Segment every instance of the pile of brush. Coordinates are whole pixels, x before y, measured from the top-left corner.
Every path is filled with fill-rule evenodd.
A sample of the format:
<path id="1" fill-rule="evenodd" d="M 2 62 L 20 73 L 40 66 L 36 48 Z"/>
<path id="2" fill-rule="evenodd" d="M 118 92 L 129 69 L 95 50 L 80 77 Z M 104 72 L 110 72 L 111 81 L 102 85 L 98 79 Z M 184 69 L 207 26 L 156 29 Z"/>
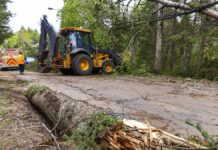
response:
<path id="1" fill-rule="evenodd" d="M 107 130 L 102 132 L 98 134 L 97 139 L 99 146 L 100 144 L 100 149 L 121 150 L 170 150 L 177 150 L 175 149 L 181 150 L 202 149 L 206 149 L 206 147 L 203 147 L 199 145 L 188 141 L 182 138 L 178 137 L 159 129 L 157 129 L 149 125 L 149 123 L 144 124 L 133 120 L 123 120 L 123 122 L 116 125 Z"/>

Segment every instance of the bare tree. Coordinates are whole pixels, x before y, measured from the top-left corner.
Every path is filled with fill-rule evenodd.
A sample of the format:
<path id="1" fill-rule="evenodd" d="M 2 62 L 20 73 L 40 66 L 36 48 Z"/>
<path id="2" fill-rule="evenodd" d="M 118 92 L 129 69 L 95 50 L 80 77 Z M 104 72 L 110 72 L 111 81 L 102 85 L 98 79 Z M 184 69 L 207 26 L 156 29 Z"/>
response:
<path id="1" fill-rule="evenodd" d="M 170 54 L 169 56 L 170 60 L 170 69 L 173 69 L 174 64 L 175 66 L 176 60 L 176 40 L 172 40 L 170 50 Z M 175 18 L 177 17 L 173 18 L 172 23 L 172 35 L 175 35 L 176 33 L 177 19 Z M 176 14 L 176 9 L 175 12 Z"/>
<path id="2" fill-rule="evenodd" d="M 197 64 L 197 70 L 198 72 L 204 63 L 204 58 L 205 48 L 207 37 L 206 32 L 207 34 L 208 29 L 208 25 L 206 23 L 201 16 L 201 23 L 200 32 L 201 38 L 199 42 L 199 49 L 198 53 L 199 52 Z"/>
<path id="3" fill-rule="evenodd" d="M 162 38 L 163 22 L 161 21 L 157 21 L 157 26 L 156 41 L 156 52 L 155 59 L 154 70 L 156 73 L 160 73 L 162 68 Z M 157 13 L 157 17 L 160 17 L 162 14 L 162 10 L 160 9 Z M 162 4 L 158 4 L 158 8 L 162 8 Z"/>

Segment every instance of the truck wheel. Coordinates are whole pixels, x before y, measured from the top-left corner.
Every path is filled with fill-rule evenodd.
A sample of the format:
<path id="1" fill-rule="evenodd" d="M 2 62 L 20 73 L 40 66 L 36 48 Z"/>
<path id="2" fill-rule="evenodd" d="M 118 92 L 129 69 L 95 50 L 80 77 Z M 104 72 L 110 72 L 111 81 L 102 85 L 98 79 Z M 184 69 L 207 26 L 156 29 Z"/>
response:
<path id="1" fill-rule="evenodd" d="M 72 70 L 71 69 L 67 69 L 61 68 L 60 71 L 63 75 L 69 75 L 73 74 Z"/>
<path id="2" fill-rule="evenodd" d="M 88 75 L 92 73 L 93 65 L 92 59 L 90 58 L 91 57 L 85 54 L 79 54 L 73 58 L 72 63 L 72 68 L 74 73 L 78 75 Z"/>
<path id="3" fill-rule="evenodd" d="M 104 74 L 108 74 L 108 75 L 113 73 L 113 71 L 115 68 L 115 67 L 114 63 L 110 61 L 107 61 L 103 63 L 102 67 L 102 71 Z"/>
<path id="4" fill-rule="evenodd" d="M 9 69 L 7 68 L 2 68 L 2 71 L 7 71 Z"/>

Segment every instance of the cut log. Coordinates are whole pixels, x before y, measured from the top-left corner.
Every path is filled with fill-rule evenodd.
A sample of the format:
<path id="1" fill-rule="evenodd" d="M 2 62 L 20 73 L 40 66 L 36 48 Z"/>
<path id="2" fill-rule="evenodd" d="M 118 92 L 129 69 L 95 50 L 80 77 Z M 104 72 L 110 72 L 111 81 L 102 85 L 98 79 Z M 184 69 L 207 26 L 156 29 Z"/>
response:
<path id="1" fill-rule="evenodd" d="M 50 121 L 54 124 L 54 128 L 58 130 L 63 132 L 73 128 L 74 127 L 79 123 L 83 121 L 96 111 L 97 111 L 97 108 L 88 104 L 84 102 L 73 99 L 70 98 L 62 94 L 52 91 L 49 89 L 44 89 L 43 91 L 39 91 L 34 94 L 35 95 L 30 95 L 28 98 L 30 102 L 44 113 Z"/>

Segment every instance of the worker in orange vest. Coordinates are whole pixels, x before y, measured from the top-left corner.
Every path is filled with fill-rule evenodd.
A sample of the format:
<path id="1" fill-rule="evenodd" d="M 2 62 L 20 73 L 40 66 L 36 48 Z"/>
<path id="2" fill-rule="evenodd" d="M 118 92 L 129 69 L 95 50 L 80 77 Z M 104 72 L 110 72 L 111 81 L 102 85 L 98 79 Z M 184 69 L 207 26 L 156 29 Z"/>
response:
<path id="1" fill-rule="evenodd" d="M 22 51 L 20 51 L 18 55 L 18 62 L 19 66 L 20 74 L 24 74 L 25 64 L 25 59 Z"/>

